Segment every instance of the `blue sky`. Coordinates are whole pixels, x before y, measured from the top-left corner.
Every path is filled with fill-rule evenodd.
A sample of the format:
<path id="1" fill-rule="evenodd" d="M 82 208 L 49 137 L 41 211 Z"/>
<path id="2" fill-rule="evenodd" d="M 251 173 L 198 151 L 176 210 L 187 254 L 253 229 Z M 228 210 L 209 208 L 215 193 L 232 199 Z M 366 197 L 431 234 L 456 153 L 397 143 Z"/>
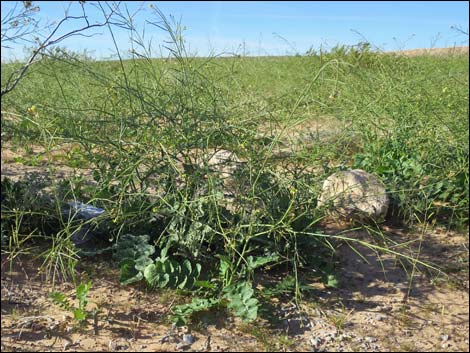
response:
<path id="1" fill-rule="evenodd" d="M 321 46 L 328 49 L 338 44 L 351 45 L 366 40 L 376 47 L 386 50 L 457 46 L 468 45 L 468 37 L 452 29 L 451 26 L 457 26 L 468 32 L 469 6 L 467 1 L 416 1 L 375 1 L 244 1 L 188 1 L 124 2 L 131 14 L 139 9 L 134 18 L 137 29 L 143 31 L 145 20 L 158 20 L 149 5 L 154 4 L 167 16 L 173 15 L 186 29 L 183 34 L 190 52 L 200 55 L 208 55 L 211 49 L 216 54 L 224 52 L 252 55 L 292 55 L 296 53 L 304 53 L 311 47 L 317 50 Z M 104 27 L 95 31 L 92 38 L 76 37 L 64 41 L 61 45 L 80 52 L 86 49 L 97 58 L 108 58 L 114 51 L 110 35 Z M 42 24 L 51 23 L 62 16 L 70 2 L 58 2 L 36 1 L 41 10 L 38 14 Z M 145 43 L 152 39 L 154 56 L 161 54 L 160 47 L 169 36 L 154 26 L 145 24 Z M 128 34 L 117 29 L 114 34 L 123 55 L 130 49 Z M 2 41 L 2 60 L 14 57 L 20 58 L 24 55 L 21 44 L 6 50 Z M 88 1 L 85 7 L 91 23 L 99 19 L 99 12 Z M 83 23 L 72 21 L 63 27 L 63 31 L 79 28 Z M 2 1 L 2 23 L 5 9 L 11 8 L 14 2 Z M 79 14 L 80 9 L 76 1 L 69 10 L 71 15 Z"/>

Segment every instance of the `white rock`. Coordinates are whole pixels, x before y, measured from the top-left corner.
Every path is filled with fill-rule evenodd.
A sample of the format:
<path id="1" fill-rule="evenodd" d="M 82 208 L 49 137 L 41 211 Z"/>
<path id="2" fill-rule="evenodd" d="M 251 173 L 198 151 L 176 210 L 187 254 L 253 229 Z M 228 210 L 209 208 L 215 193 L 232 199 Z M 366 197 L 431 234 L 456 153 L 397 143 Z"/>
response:
<path id="1" fill-rule="evenodd" d="M 332 216 L 345 219 L 351 219 L 363 221 L 368 220 L 381 221 L 385 219 L 389 204 L 389 199 L 383 184 L 377 177 L 364 171 L 356 168 L 355 170 L 341 171 L 330 176 L 323 182 L 323 189 L 318 201 L 318 206 L 329 206 Z"/>

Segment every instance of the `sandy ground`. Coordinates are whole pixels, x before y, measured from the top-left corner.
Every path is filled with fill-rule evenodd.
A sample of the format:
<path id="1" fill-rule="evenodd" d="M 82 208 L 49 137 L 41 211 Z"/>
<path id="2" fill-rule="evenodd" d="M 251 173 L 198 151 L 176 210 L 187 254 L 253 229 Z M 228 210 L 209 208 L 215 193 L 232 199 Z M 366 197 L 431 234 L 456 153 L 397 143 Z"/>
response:
<path id="1" fill-rule="evenodd" d="M 37 272 L 39 262 L 23 256 L 14 262 L 11 273 L 8 259 L 2 256 L 1 322 L 2 328 L 1 351 L 178 351 L 406 351 L 469 351 L 468 237 L 440 229 L 422 234 L 401 234 L 395 229 L 390 229 L 389 235 L 402 242 L 424 236 L 420 259 L 446 267 L 450 277 L 418 271 L 410 282 L 406 273 L 393 256 L 382 256 L 380 261 L 370 249 L 358 248 L 364 259 L 343 244 L 338 250 L 339 265 L 341 269 L 341 285 L 338 290 L 315 284 L 316 291 L 301 303 L 300 312 L 294 303 L 274 303 L 278 320 L 270 323 L 262 318 L 252 324 L 245 324 L 231 318 L 221 312 L 200 320 L 187 328 L 173 329 L 167 317 L 173 306 L 182 299 L 170 291 L 150 292 L 139 286 L 121 286 L 118 281 L 118 271 L 103 257 L 81 261 L 77 270 L 93 281 L 87 309 L 100 308 L 96 320 L 89 319 L 88 324 L 80 328 L 74 324 L 70 313 L 53 304 L 47 294 L 53 290 L 61 290 L 73 300 L 74 288 L 71 283 L 59 283 L 54 286 Z M 195 338 L 195 343 L 186 346 L 182 344 L 182 335 L 188 332 Z M 366 234 L 354 234 L 365 241 Z"/>

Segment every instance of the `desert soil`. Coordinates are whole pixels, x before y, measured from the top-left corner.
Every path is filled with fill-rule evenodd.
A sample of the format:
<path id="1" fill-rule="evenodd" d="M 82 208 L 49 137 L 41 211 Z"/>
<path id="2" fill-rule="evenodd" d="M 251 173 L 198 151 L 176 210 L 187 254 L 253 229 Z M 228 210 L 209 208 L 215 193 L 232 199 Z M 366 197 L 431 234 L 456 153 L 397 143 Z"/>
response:
<path id="1" fill-rule="evenodd" d="M 26 256 L 16 258 L 11 272 L 9 259 L 2 256 L 1 321 L 1 351 L 178 351 L 430 351 L 469 351 L 468 237 L 440 229 L 418 234 L 404 234 L 395 229 L 388 229 L 390 236 L 401 242 L 423 237 L 420 259 L 443 267 L 450 273 L 449 277 L 425 271 L 416 273 L 410 284 L 409 277 L 393 256 L 381 256 L 380 261 L 372 251 L 365 248 L 357 248 L 364 258 L 360 257 L 344 244 L 338 250 L 339 266 L 341 270 L 341 285 L 338 289 L 326 288 L 322 285 L 312 284 L 316 292 L 301 303 L 300 312 L 294 303 L 274 302 L 275 315 L 280 319 L 275 323 L 260 319 L 252 324 L 244 324 L 221 313 L 214 314 L 187 328 L 174 329 L 167 318 L 173 305 L 182 299 L 169 292 L 150 292 L 139 286 L 120 286 L 118 272 L 104 257 L 82 260 L 77 269 L 85 278 L 94 280 L 87 309 L 100 308 L 97 318 L 81 328 L 74 324 L 70 313 L 52 304 L 47 295 L 53 290 L 61 290 L 72 300 L 74 296 L 74 285 L 69 282 L 58 282 L 55 286 L 36 270 L 41 263 Z M 181 338 L 187 330 L 196 340 L 192 345 L 183 345 Z M 366 234 L 354 233 L 355 237 L 366 238 Z"/>

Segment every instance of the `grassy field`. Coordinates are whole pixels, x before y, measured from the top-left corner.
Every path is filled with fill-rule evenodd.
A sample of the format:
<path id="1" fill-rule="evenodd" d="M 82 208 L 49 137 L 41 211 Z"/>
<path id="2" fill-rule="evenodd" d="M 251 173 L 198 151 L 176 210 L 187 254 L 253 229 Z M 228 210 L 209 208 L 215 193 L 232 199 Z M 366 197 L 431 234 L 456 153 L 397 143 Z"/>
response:
<path id="1" fill-rule="evenodd" d="M 391 191 L 399 218 L 411 222 L 428 217 L 452 226 L 465 225 L 468 219 L 468 59 L 465 55 L 441 57 L 421 56 L 411 58 L 376 54 L 364 48 L 338 48 L 322 56 L 246 58 L 183 58 L 170 60 L 142 60 L 118 62 L 79 62 L 69 58 L 67 54 L 35 64 L 15 91 L 2 98 L 4 141 L 14 145 L 33 143 L 51 151 L 63 144 L 74 144 L 72 151 L 77 158 L 63 159 L 71 167 L 91 167 L 101 170 L 108 165 L 120 165 L 121 169 L 136 168 L 163 150 L 170 152 L 218 147 L 227 149 L 249 159 L 262 158 L 281 142 L 274 139 L 277 133 L 287 136 L 305 131 L 302 142 L 289 141 L 289 146 L 295 146 L 292 158 L 310 167 L 334 165 L 338 168 L 361 168 L 379 175 Z M 13 65 L 2 65 L 2 77 L 7 77 Z M 328 135 L 328 143 L 321 142 L 320 135 Z"/>
<path id="2" fill-rule="evenodd" d="M 343 229 L 367 232 L 369 238 L 361 240 L 344 231 L 325 232 L 326 208 L 316 207 L 323 179 L 337 170 L 360 168 L 376 175 L 384 182 L 392 202 L 385 225 L 420 230 L 435 225 L 451 231 L 468 230 L 469 170 L 468 55 L 424 56 L 409 57 L 373 52 L 367 44 L 293 57 L 261 57 L 195 58 L 184 55 L 182 44 L 176 41 L 174 58 L 99 62 L 62 50 L 33 64 L 17 88 L 2 97 L 2 165 L 18 163 L 24 166 L 24 178 L 16 182 L 2 178 L 2 253 L 12 267 L 16 257 L 34 255 L 42 262 L 41 268 L 54 281 L 71 279 L 78 286 L 77 298 L 83 305 L 73 312 L 78 323 L 93 316 L 85 310 L 88 287 L 79 284 L 75 266 L 85 257 L 112 254 L 122 284 L 141 283 L 156 290 L 172 289 L 186 297 L 174 308 L 169 318 L 179 325 L 194 322 L 198 312 L 224 308 L 248 323 L 261 315 L 267 300 L 288 293 L 298 306 L 308 291 L 302 283 L 312 278 L 310 269 L 316 270 L 315 279 L 329 288 L 339 287 L 334 255 L 338 243 L 395 256 L 413 276 L 417 268 L 435 271 L 437 267 L 408 252 L 378 224 L 349 224 Z M 100 217 L 81 223 L 64 214 L 62 206 L 69 200 L 77 200 L 106 210 Z M 211 154 L 222 149 L 234 152 L 242 162 L 228 182 L 221 171 L 209 168 Z M 70 239 L 82 227 L 90 227 L 105 240 L 91 248 L 76 247 Z M 256 286 L 260 274 L 283 272 L 283 280 L 262 289 Z M 2 86 L 17 64 L 2 64 Z M 42 170 L 42 176 L 28 172 L 30 166 Z M 59 293 L 53 300 L 67 308 Z M 425 231 L 419 232 L 419 241 L 425 241 Z M 57 178 L 57 171 L 71 170 Z"/>

